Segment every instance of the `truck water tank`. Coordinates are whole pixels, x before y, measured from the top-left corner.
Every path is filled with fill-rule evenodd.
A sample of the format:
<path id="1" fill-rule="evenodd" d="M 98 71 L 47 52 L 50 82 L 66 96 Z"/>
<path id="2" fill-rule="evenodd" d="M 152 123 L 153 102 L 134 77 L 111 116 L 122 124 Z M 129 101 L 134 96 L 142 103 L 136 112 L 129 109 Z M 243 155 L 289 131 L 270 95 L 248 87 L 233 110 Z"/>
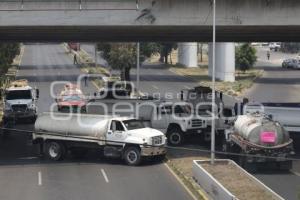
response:
<path id="1" fill-rule="evenodd" d="M 289 134 L 278 122 L 273 121 L 270 119 L 260 114 L 248 114 L 246 115 L 240 115 L 235 122 L 234 126 L 235 132 L 248 141 L 255 144 L 266 146 L 274 146 L 282 144 L 286 142 L 290 139 Z"/>
<path id="2" fill-rule="evenodd" d="M 45 132 L 62 135 L 71 136 L 78 136 L 90 138 L 100 139 L 105 137 L 108 127 L 109 119 L 107 116 L 83 114 L 79 115 L 74 113 L 70 115 L 69 113 L 43 113 L 39 115 L 35 123 L 35 132 Z"/>

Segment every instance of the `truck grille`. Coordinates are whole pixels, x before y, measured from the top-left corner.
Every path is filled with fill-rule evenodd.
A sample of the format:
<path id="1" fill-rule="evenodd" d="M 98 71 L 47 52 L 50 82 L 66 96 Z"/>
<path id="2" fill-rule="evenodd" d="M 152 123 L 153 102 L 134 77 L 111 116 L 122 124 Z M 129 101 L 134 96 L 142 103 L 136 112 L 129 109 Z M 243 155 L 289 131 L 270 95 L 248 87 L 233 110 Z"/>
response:
<path id="1" fill-rule="evenodd" d="M 25 112 L 27 109 L 27 105 L 25 104 L 19 104 L 17 105 L 13 105 L 11 106 L 13 111 L 16 112 Z"/>
<path id="2" fill-rule="evenodd" d="M 152 144 L 155 145 L 161 145 L 163 142 L 162 136 L 154 136 L 156 137 L 152 137 Z"/>
<path id="3" fill-rule="evenodd" d="M 202 127 L 203 125 L 203 121 L 200 119 L 193 119 L 192 122 L 192 127 Z"/>

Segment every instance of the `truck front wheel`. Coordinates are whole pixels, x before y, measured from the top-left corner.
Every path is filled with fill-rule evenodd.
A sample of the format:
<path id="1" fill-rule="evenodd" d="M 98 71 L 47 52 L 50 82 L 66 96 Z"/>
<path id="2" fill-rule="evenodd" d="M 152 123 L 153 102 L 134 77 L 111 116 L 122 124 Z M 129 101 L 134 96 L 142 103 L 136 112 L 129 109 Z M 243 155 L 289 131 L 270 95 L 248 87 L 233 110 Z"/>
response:
<path id="1" fill-rule="evenodd" d="M 168 143 L 169 144 L 173 146 L 177 146 L 182 145 L 184 141 L 184 137 L 182 131 L 177 128 L 174 128 L 170 130 L 167 135 Z"/>
<path id="2" fill-rule="evenodd" d="M 61 160 L 64 158 L 65 152 L 65 148 L 63 144 L 61 142 L 51 141 L 52 142 L 47 142 L 46 145 L 46 152 L 45 152 L 47 156 L 50 160 L 52 160 L 56 161 Z"/>
<path id="3" fill-rule="evenodd" d="M 127 165 L 134 166 L 136 166 L 140 164 L 141 160 L 141 152 L 139 148 L 135 147 L 129 147 L 125 149 L 124 154 L 124 159 Z"/>

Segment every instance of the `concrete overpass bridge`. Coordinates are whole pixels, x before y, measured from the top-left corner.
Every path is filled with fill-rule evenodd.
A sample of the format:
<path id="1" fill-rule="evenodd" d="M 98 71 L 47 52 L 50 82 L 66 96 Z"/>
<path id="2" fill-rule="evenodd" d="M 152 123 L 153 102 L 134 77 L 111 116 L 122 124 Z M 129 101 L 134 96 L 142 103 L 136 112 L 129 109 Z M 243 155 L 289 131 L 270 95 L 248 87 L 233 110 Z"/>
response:
<path id="1" fill-rule="evenodd" d="M 0 0 L 0 41 L 174 41 L 179 42 L 212 41 L 212 0 Z M 264 41 L 300 41 L 300 0 L 217 0 L 217 42 Z M 230 81 L 234 81 L 234 43 L 218 43 L 216 51 L 216 74 L 219 79 Z M 183 55 L 181 61 L 188 63 L 197 63 L 195 44 L 181 44 Z"/>
<path id="2" fill-rule="evenodd" d="M 212 21 L 211 0 L 0 0 L 0 40 L 5 41 L 13 40 L 32 41 L 131 41 L 211 41 Z M 217 41 L 229 42 L 238 41 L 300 41 L 300 0 L 217 0 Z"/>

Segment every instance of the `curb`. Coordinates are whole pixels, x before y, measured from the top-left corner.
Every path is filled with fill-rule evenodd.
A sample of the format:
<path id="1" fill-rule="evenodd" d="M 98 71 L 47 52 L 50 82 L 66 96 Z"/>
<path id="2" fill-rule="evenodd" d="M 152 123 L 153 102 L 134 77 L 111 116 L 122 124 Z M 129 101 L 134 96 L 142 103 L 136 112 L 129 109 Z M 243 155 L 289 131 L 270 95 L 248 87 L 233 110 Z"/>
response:
<path id="1" fill-rule="evenodd" d="M 206 200 L 210 200 L 210 198 L 208 196 L 200 187 L 189 178 L 181 172 L 181 170 L 176 167 L 168 158 L 165 164 L 166 166 L 166 167 L 174 173 L 173 175 L 176 176 L 176 177 L 189 193 L 193 199 Z"/>

